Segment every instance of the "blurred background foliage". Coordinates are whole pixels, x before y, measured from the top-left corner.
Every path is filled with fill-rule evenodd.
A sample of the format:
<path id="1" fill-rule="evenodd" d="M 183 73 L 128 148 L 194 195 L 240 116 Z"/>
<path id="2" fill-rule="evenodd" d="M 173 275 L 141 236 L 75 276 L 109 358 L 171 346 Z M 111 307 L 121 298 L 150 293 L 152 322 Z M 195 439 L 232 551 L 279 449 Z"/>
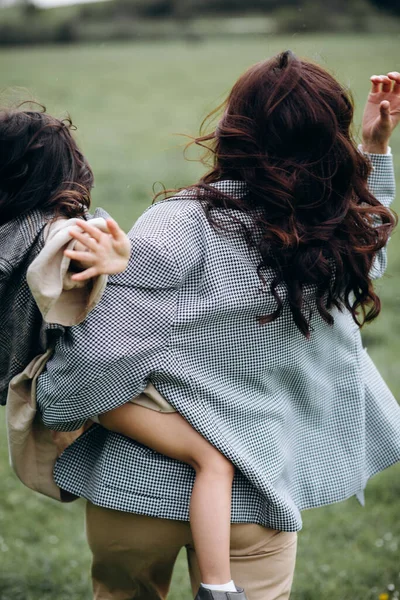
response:
<path id="1" fill-rule="evenodd" d="M 394 33 L 398 31 L 400 20 L 400 0 L 112 0 L 80 5 L 43 9 L 30 0 L 0 0 L 0 45 L 91 42 L 115 40 L 171 40 L 182 38 L 195 42 L 213 36 L 223 37 L 236 36 L 265 36 L 270 34 L 328 32 L 383 33 Z"/>

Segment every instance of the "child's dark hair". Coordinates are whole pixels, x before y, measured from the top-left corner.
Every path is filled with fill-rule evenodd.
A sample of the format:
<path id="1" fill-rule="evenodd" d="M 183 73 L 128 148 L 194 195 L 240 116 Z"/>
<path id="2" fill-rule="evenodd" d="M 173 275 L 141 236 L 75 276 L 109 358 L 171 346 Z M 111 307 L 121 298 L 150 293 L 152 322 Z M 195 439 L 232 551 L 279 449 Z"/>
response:
<path id="1" fill-rule="evenodd" d="M 59 120 L 46 113 L 44 107 L 40 106 L 40 110 L 24 110 L 21 105 L 16 109 L 0 109 L 0 225 L 33 209 L 39 209 L 56 216 L 76 217 L 82 216 L 90 204 L 90 191 L 93 186 L 93 172 L 79 149 L 70 131 L 74 128 L 70 119 Z"/>

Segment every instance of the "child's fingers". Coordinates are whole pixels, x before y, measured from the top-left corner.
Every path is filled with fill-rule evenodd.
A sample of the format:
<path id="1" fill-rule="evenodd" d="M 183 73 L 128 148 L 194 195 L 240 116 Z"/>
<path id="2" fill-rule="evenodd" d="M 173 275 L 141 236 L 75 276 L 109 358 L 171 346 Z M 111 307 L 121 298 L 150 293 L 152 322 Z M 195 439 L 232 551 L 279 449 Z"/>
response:
<path id="1" fill-rule="evenodd" d="M 106 223 L 110 234 L 112 235 L 113 239 L 117 241 L 121 241 L 121 240 L 126 237 L 124 232 L 119 226 L 115 220 L 111 219 L 107 219 Z"/>
<path id="2" fill-rule="evenodd" d="M 72 280 L 77 281 L 84 281 L 95 277 L 100 274 L 99 273 L 96 267 L 90 267 L 84 271 L 74 274 L 71 278 Z"/>
<path id="3" fill-rule="evenodd" d="M 86 252 L 71 250 L 65 250 L 63 254 L 72 260 L 82 263 L 91 264 L 95 261 L 95 259 L 94 255 L 90 252 Z"/>
<path id="4" fill-rule="evenodd" d="M 114 249 L 120 256 L 124 256 L 128 260 L 131 252 L 131 243 L 128 237 L 125 233 L 113 219 L 108 219 L 107 224 L 108 228 L 113 240 L 114 244 Z"/>
<path id="5" fill-rule="evenodd" d="M 90 249 L 95 251 L 97 247 L 98 243 L 98 242 L 86 233 L 82 233 L 77 230 L 72 229 L 69 233 L 69 235 L 73 238 L 77 240 L 86 247 Z"/>
<path id="6" fill-rule="evenodd" d="M 95 227 L 88 222 L 83 220 L 78 220 L 76 224 L 83 230 L 90 235 L 90 237 L 94 238 L 96 241 L 100 242 L 102 237 L 104 234 L 99 228 Z"/>

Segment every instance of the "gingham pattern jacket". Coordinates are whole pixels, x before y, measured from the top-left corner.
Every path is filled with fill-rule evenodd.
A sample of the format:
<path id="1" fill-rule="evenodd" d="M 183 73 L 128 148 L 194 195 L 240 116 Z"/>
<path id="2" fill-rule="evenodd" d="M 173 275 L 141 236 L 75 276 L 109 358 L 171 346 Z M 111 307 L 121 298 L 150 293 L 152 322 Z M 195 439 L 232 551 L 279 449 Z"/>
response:
<path id="1" fill-rule="evenodd" d="M 131 262 L 125 272 L 111 277 L 101 302 L 81 325 L 71 328 L 58 345 L 38 383 L 38 398 L 44 423 L 52 429 L 71 430 L 80 427 L 88 416 L 110 410 L 142 392 L 149 381 L 204 437 L 217 447 L 237 468 L 233 490 L 232 521 L 257 523 L 284 531 L 295 531 L 301 527 L 300 510 L 342 500 L 362 491 L 370 476 L 400 460 L 400 408 L 362 347 L 360 334 L 349 313 L 334 311 L 335 326 L 328 326 L 316 312 L 312 318 L 312 335 L 309 341 L 296 328 L 286 305 L 281 318 L 261 327 L 256 317 L 273 312 L 276 303 L 268 292 L 261 290 L 256 268 L 258 260 L 240 236 L 220 233 L 210 226 L 199 203 L 187 194 L 151 206 L 128 234 L 132 242 Z M 194 471 L 188 466 L 157 453 L 132 440 L 94 425 L 60 456 L 54 472 L 57 485 L 100 506 L 169 519 L 187 520 Z M 388 206 L 394 198 L 394 176 L 391 156 L 372 155 L 373 169 L 369 186 L 383 204 Z M 228 194 L 244 194 L 243 183 L 223 181 L 215 185 Z M 381 275 L 386 265 L 386 249 L 378 254 L 373 276 Z"/>

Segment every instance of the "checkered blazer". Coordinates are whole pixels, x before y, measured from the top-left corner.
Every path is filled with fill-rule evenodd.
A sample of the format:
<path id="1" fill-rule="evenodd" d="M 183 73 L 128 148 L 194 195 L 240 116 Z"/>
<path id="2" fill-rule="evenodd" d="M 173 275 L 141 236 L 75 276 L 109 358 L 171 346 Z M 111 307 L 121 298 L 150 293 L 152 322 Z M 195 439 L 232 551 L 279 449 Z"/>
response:
<path id="1" fill-rule="evenodd" d="M 261 327 L 256 317 L 273 312 L 276 303 L 269 293 L 261 290 L 256 268 L 259 259 L 238 235 L 221 234 L 210 226 L 198 201 L 185 194 L 153 205 L 142 215 L 129 234 L 132 244 L 131 262 L 124 273 L 110 277 L 103 299 L 83 323 L 68 330 L 39 380 L 38 399 L 44 423 L 52 429 L 71 430 L 80 427 L 88 416 L 118 407 L 143 391 L 149 381 L 190 423 L 237 467 L 233 490 L 232 521 L 257 523 L 287 532 L 301 528 L 301 509 L 336 502 L 361 492 L 370 476 L 400 460 L 400 408 L 362 346 L 360 334 L 349 313 L 334 311 L 335 326 L 328 326 L 315 311 L 312 320 L 312 337 L 307 341 L 294 324 L 286 304 L 282 317 Z M 171 459 L 125 437 L 95 425 L 63 453 L 54 470 L 57 485 L 100 506 L 163 518 L 186 520 L 195 472 L 187 465 Z M 370 187 L 383 204 L 389 206 L 395 194 L 392 156 L 374 155 Z M 214 185 L 226 193 L 242 195 L 245 190 L 242 182 L 224 181 Z M 373 276 L 381 275 L 386 265 L 386 249 L 377 255 Z"/>
<path id="2" fill-rule="evenodd" d="M 29 266 L 44 246 L 44 230 L 51 217 L 38 210 L 33 210 L 18 217 L 0 226 L 0 405 L 6 404 L 9 383 L 13 377 L 22 371 L 35 356 L 44 352 L 48 345 L 65 331 L 61 325 L 44 323 L 39 310 L 33 298 L 26 280 L 26 274 Z"/>

